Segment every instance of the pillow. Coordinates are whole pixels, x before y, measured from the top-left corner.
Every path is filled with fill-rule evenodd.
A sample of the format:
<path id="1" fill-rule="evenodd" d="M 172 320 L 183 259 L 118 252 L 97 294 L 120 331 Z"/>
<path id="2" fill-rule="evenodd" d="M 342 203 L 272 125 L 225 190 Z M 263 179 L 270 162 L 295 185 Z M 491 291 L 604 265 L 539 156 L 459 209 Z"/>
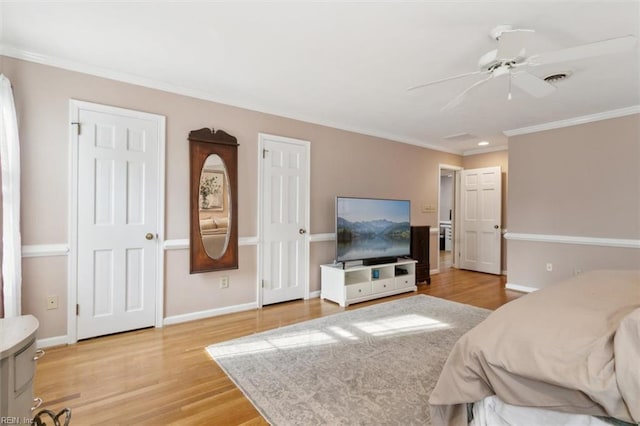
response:
<path id="1" fill-rule="evenodd" d="M 209 218 L 205 219 L 201 219 L 200 222 L 200 229 L 203 230 L 210 229 L 214 229 L 217 227 L 215 222 L 213 218 Z"/>
<path id="2" fill-rule="evenodd" d="M 216 226 L 219 227 L 228 227 L 228 218 L 224 217 L 226 218 L 214 218 Z"/>

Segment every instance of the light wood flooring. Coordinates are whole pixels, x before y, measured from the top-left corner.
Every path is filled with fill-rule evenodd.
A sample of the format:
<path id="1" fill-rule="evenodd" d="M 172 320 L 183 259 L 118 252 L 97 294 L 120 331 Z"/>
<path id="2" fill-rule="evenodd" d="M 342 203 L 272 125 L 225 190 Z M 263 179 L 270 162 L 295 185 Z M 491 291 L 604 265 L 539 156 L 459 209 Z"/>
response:
<path id="1" fill-rule="evenodd" d="M 71 425 L 237 425 L 262 425 L 267 423 L 226 375 L 205 352 L 205 347 L 211 344 L 270 329 L 343 311 L 338 305 L 315 298 L 307 301 L 295 301 L 248 311 L 154 329 L 147 329 L 87 340 L 73 345 L 46 349 L 46 355 L 37 364 L 35 395 L 45 399 L 45 407 L 57 411 L 67 406 L 72 409 Z M 521 293 L 505 290 L 505 277 L 451 269 L 447 269 L 432 277 L 431 285 L 418 285 L 419 293 L 486 308 L 494 309 L 518 297 Z M 415 292 L 350 306 L 348 310 L 403 297 L 411 297 Z"/>
<path id="2" fill-rule="evenodd" d="M 444 268 L 449 268 L 452 266 L 453 262 L 453 252 L 451 251 L 440 250 L 439 253 L 439 259 L 440 263 L 439 264 L 441 269 Z"/>

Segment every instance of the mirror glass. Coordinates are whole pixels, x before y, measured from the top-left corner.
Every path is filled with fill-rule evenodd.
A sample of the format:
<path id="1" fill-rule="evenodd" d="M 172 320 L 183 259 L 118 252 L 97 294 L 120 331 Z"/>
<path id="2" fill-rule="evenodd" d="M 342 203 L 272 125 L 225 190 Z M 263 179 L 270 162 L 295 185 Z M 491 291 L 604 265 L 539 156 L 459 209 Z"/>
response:
<path id="1" fill-rule="evenodd" d="M 228 245 L 230 233 L 231 205 L 227 171 L 223 161 L 217 154 L 210 154 L 206 159 L 200 175 L 199 194 L 199 224 L 200 234 L 206 254 L 213 259 L 219 259 L 226 251 Z"/>

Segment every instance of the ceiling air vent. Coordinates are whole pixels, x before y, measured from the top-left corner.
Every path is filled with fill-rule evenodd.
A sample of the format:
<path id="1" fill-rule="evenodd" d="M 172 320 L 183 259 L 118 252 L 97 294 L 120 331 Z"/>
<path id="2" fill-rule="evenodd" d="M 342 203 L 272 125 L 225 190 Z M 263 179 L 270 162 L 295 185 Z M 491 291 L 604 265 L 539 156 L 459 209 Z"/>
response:
<path id="1" fill-rule="evenodd" d="M 571 74 L 571 73 L 567 71 L 568 72 L 564 72 L 552 74 L 544 78 L 545 81 L 549 83 L 556 83 L 563 80 L 567 79 Z"/>
<path id="2" fill-rule="evenodd" d="M 446 136 L 442 139 L 452 142 L 461 142 L 478 139 L 477 138 L 477 137 L 478 136 L 467 133 L 457 133 L 459 134 L 454 134 Z"/>

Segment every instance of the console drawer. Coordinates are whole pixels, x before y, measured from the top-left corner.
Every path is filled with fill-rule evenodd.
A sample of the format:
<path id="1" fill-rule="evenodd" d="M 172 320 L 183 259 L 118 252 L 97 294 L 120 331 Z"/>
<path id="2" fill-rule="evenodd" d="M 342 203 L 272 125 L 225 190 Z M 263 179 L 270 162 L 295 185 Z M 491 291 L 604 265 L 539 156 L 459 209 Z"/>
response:
<path id="1" fill-rule="evenodd" d="M 409 274 L 405 275 L 395 277 L 396 284 L 396 288 L 403 288 L 410 287 L 415 285 L 415 275 L 413 274 Z"/>
<path id="2" fill-rule="evenodd" d="M 394 289 L 395 288 L 394 281 L 393 279 L 380 279 L 372 282 L 372 293 L 379 293 L 389 291 Z"/>
<path id="3" fill-rule="evenodd" d="M 364 283 L 354 284 L 346 286 L 346 292 L 347 300 L 353 299 L 371 294 L 371 285 L 368 281 Z"/>

